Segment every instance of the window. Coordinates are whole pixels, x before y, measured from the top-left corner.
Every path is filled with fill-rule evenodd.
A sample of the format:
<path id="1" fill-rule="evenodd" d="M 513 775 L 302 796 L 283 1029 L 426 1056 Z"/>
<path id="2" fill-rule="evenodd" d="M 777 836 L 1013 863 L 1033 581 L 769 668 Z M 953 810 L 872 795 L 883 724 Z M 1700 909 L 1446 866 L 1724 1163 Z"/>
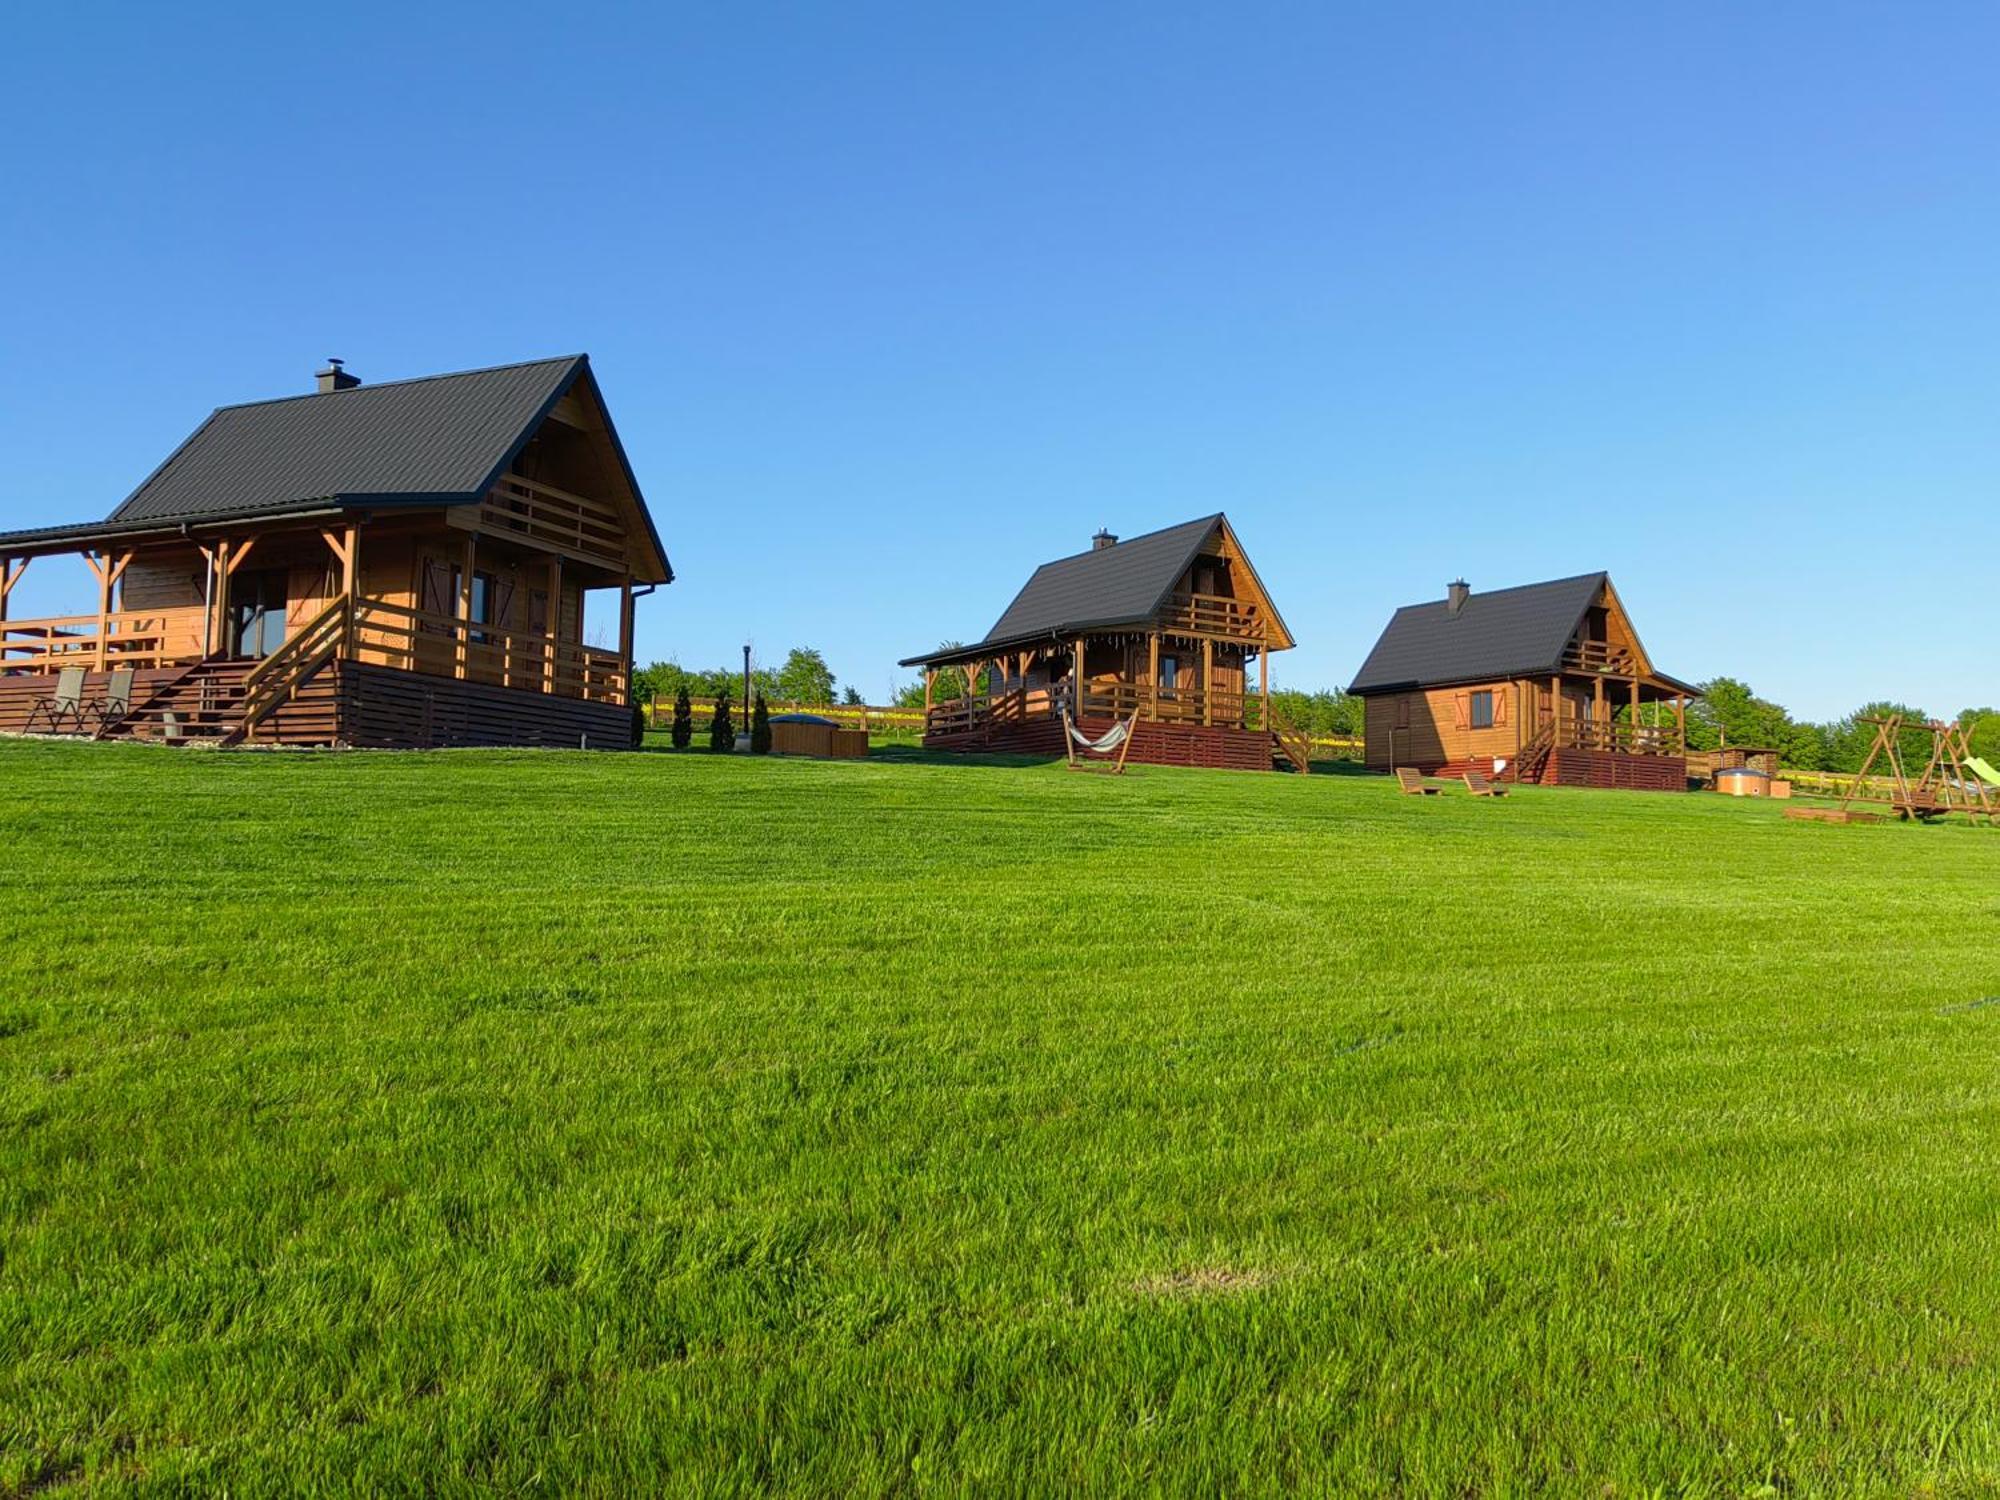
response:
<path id="1" fill-rule="evenodd" d="M 495 624 L 496 579 L 492 573 L 477 569 L 473 574 L 470 607 L 470 620 L 476 624 Z M 462 577 L 462 569 L 456 564 L 452 565 L 450 582 L 452 606 L 454 614 Z M 475 630 L 468 633 L 469 639 L 476 644 L 486 643 L 489 638 L 485 632 Z"/>
<path id="2" fill-rule="evenodd" d="M 1178 682 L 1178 661 L 1175 655 L 1163 655 L 1159 658 L 1160 664 L 1159 688 L 1162 696 L 1171 697 Z"/>
<path id="3" fill-rule="evenodd" d="M 1476 730 L 1492 728 L 1494 724 L 1494 694 L 1492 690 L 1474 691 L 1470 696 L 1470 727 Z"/>

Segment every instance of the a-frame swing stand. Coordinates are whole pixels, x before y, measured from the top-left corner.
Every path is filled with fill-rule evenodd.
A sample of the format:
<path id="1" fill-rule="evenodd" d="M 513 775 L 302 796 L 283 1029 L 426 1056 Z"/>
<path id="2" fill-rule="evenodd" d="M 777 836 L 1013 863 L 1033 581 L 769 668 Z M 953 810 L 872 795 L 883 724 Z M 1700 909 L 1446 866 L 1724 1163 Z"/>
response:
<path id="1" fill-rule="evenodd" d="M 1971 753 L 1962 727 L 1951 723 L 1930 720 L 1919 726 L 1898 713 L 1881 718 L 1866 717 L 1857 721 L 1875 726 L 1875 735 L 1863 764 L 1840 801 L 1840 811 L 1846 814 L 1854 803 L 1885 803 L 1904 820 L 1932 821 L 1957 812 L 1992 823 L 2000 820 L 2000 806 L 1981 779 L 1966 767 Z M 1904 729 L 1920 727 L 1932 735 L 1931 749 L 1923 772 L 1913 780 L 1908 774 L 1901 751 L 1900 736 Z M 1867 778 L 1879 760 L 1886 766 L 1885 778 L 1893 784 L 1887 795 L 1871 792 Z"/>
<path id="2" fill-rule="evenodd" d="M 1097 740 L 1091 740 L 1081 733 L 1066 708 L 1062 714 L 1068 770 L 1122 775 L 1136 730 L 1138 715 L 1123 723 L 1114 722 L 1112 728 Z"/>

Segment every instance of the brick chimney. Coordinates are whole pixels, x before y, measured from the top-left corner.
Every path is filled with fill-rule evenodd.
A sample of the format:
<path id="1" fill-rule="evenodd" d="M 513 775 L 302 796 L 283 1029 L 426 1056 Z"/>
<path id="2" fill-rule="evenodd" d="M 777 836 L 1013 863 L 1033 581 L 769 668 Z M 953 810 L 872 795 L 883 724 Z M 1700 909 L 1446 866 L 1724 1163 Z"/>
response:
<path id="1" fill-rule="evenodd" d="M 1092 536 L 1092 550 L 1103 550 L 1117 544 L 1119 538 L 1105 529 L 1101 529 Z"/>
<path id="2" fill-rule="evenodd" d="M 1470 591 L 1467 582 L 1461 578 L 1448 585 L 1446 599 L 1448 614 L 1455 616 L 1461 611 L 1469 596 Z"/>
<path id="3" fill-rule="evenodd" d="M 316 372 L 317 392 L 322 394 L 351 389 L 363 383 L 359 378 L 344 370 L 342 359 L 328 358 L 326 368 Z"/>

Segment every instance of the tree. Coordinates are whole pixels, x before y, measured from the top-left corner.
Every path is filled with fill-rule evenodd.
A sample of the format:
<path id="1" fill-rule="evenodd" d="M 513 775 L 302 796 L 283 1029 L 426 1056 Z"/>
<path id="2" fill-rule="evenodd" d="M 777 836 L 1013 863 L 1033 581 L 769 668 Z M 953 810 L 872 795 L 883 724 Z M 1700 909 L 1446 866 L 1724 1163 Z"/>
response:
<path id="1" fill-rule="evenodd" d="M 712 753 L 729 753 L 734 751 L 736 734 L 730 713 L 729 693 L 725 690 L 717 694 L 709 734 L 709 745 Z"/>
<path id="2" fill-rule="evenodd" d="M 1959 722 L 1966 735 L 1971 754 L 1993 762 L 2000 757 L 2000 710 L 1986 708 L 1977 710 L 1970 710 L 1960 715 Z"/>
<path id="3" fill-rule="evenodd" d="M 633 694 L 629 705 L 630 715 L 630 747 L 635 750 L 643 747 L 649 716 L 649 704 Z"/>
<path id="4" fill-rule="evenodd" d="M 1916 727 L 1906 727 L 1898 734 L 1898 746 L 1907 771 L 1917 775 L 1928 762 L 1932 744 L 1931 734 L 1923 726 L 1928 718 L 1921 710 L 1889 701 L 1876 701 L 1864 705 L 1826 728 L 1826 769 L 1848 772 L 1858 772 L 1878 733 L 1878 725 L 1861 721 L 1900 715 Z M 1885 769 L 1879 762 L 1874 770 L 1881 771 Z"/>
<path id="5" fill-rule="evenodd" d="M 770 753 L 772 741 L 771 726 L 765 697 L 760 691 L 755 698 L 751 722 L 750 739 L 750 752 L 755 755 L 764 755 Z"/>
<path id="6" fill-rule="evenodd" d="M 683 678 L 676 695 L 671 731 L 671 743 L 676 750 L 686 750 L 691 743 L 693 731 L 692 708 L 686 682 Z"/>
<path id="7" fill-rule="evenodd" d="M 863 706 L 865 701 L 858 688 L 850 684 L 842 689 L 841 702 L 844 706 Z"/>
<path id="8" fill-rule="evenodd" d="M 795 647 L 789 653 L 777 674 L 776 695 L 782 701 L 811 706 L 821 706 L 833 703 L 835 688 L 834 675 L 820 651 L 806 647 Z"/>

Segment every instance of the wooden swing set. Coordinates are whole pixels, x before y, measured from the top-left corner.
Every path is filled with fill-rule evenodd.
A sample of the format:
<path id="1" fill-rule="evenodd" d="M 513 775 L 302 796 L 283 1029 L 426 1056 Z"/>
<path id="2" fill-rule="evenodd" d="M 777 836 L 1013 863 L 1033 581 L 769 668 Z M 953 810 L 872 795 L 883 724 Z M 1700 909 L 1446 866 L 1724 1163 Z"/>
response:
<path id="1" fill-rule="evenodd" d="M 1883 717 L 1865 717 L 1857 721 L 1875 726 L 1875 734 L 1867 756 L 1839 803 L 1839 812 L 1847 814 L 1855 802 L 1887 804 L 1900 819 L 1929 822 L 1957 812 L 1993 823 L 2000 820 L 2000 809 L 1983 780 L 1966 764 L 1973 758 L 1962 727 L 1941 721 L 1916 722 L 1896 713 Z M 1904 729 L 1925 729 L 1933 739 L 1923 772 L 1913 780 L 1908 774 L 1899 741 Z M 1879 760 L 1887 766 L 1884 778 L 1892 784 L 1886 794 L 1872 789 L 1868 777 Z"/>

